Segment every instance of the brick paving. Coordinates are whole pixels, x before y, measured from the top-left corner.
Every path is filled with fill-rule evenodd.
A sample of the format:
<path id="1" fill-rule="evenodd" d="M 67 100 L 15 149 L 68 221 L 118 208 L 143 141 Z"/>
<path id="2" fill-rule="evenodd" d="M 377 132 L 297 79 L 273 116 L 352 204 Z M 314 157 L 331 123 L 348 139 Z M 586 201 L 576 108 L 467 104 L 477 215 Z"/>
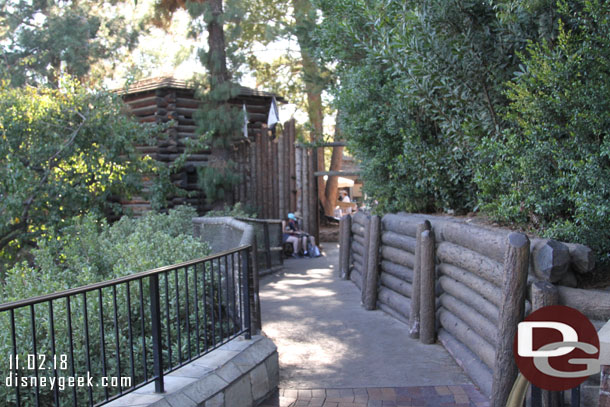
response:
<path id="1" fill-rule="evenodd" d="M 279 389 L 269 398 L 258 407 L 408 407 L 489 407 L 489 401 L 472 385 L 451 385 L 449 386 L 382 387 L 335 389 Z"/>

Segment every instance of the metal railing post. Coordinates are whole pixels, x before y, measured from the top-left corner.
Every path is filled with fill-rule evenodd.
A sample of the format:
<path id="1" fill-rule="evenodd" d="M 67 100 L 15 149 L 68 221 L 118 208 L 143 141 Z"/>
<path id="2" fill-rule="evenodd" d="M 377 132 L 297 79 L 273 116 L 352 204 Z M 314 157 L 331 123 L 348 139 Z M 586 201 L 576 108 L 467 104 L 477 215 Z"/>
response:
<path id="1" fill-rule="evenodd" d="M 241 271 L 243 276 L 242 281 L 243 286 L 242 289 L 244 293 L 243 297 L 244 299 L 244 306 L 243 313 L 244 323 L 246 331 L 245 338 L 247 339 L 251 339 L 252 328 L 251 324 L 250 307 L 250 303 L 251 299 L 249 279 L 250 279 L 250 252 L 252 248 L 241 251 L 242 259 L 242 269 Z"/>
<path id="2" fill-rule="evenodd" d="M 151 309 L 152 331 L 153 355 L 154 366 L 155 386 L 155 393 L 163 393 L 164 391 L 163 369 L 162 362 L 162 348 L 160 310 L 159 279 L 157 274 L 152 274 L 149 279 L 150 287 L 150 299 Z"/>

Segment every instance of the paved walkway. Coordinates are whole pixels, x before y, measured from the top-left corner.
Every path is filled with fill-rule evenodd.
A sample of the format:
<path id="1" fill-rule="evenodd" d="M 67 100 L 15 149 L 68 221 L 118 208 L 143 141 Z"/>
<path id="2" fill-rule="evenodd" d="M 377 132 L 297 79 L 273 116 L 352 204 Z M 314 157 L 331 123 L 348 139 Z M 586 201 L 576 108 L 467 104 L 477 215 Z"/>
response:
<path id="1" fill-rule="evenodd" d="M 263 331 L 277 344 L 280 358 L 280 390 L 262 406 L 326 406 L 339 407 L 374 406 L 487 406 L 483 398 L 441 345 L 424 345 L 409 338 L 407 326 L 381 311 L 365 311 L 360 304 L 360 292 L 351 281 L 340 280 L 336 269 L 338 262 L 338 244 L 324 243 L 324 256 L 316 259 L 288 259 L 282 272 L 262 278 L 260 289 Z"/>

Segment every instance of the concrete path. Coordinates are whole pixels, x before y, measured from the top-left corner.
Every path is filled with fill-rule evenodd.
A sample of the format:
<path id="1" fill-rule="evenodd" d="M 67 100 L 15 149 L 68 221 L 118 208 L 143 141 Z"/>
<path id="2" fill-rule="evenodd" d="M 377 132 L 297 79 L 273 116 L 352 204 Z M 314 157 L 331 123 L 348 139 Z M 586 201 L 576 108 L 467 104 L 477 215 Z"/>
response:
<path id="1" fill-rule="evenodd" d="M 470 381 L 441 345 L 424 345 L 409 338 L 407 326 L 379 310 L 367 312 L 360 304 L 360 292 L 352 282 L 339 279 L 337 270 L 338 258 L 338 243 L 324 243 L 324 256 L 316 259 L 290 259 L 285 262 L 284 271 L 261 279 L 260 290 L 263 330 L 277 345 L 280 358 L 280 391 L 276 398 L 281 397 L 287 391 L 296 398 L 300 393 L 309 394 L 298 390 L 403 388 L 425 386 L 431 386 L 432 391 L 445 396 L 446 386 L 463 385 L 468 388 L 473 388 Z M 481 405 L 475 396 L 472 405 Z M 316 405 L 302 403 L 294 405 Z"/>

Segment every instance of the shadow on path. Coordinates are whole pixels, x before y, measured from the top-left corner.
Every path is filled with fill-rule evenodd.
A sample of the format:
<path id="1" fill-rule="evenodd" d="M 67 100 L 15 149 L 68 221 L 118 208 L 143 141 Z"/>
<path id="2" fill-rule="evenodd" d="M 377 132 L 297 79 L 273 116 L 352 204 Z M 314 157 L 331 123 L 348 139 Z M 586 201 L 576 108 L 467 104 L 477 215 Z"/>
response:
<path id="1" fill-rule="evenodd" d="M 480 405 L 481 399 L 469 380 L 441 345 L 424 345 L 408 337 L 408 327 L 381 311 L 366 311 L 360 304 L 360 290 L 350 281 L 340 280 L 336 269 L 338 262 L 338 243 L 325 243 L 324 256 L 314 259 L 290 259 L 285 262 L 283 272 L 262 278 L 260 290 L 263 332 L 277 344 L 280 360 L 280 391 L 274 396 L 278 404 L 263 405 L 290 405 L 278 403 L 280 398 L 289 399 L 296 403 L 297 397 L 287 397 L 282 394 L 288 391 L 293 396 L 300 394 L 299 390 L 330 389 L 356 390 L 363 397 L 362 388 L 367 394 L 367 401 L 363 405 L 386 401 L 384 405 L 420 405 L 406 403 L 409 391 L 423 394 L 415 400 L 423 399 L 434 394 L 444 398 L 442 404 L 421 404 L 426 405 Z M 460 404 L 448 400 L 455 394 L 442 394 L 451 388 L 472 389 L 477 396 Z M 397 399 L 385 400 L 370 397 L 367 388 L 377 395 L 375 388 L 394 388 L 394 394 L 401 394 L 404 400 L 399 404 Z M 298 405 L 316 405 L 320 400 L 301 401 Z M 430 387 L 408 390 L 404 388 L 431 386 Z M 326 400 L 324 405 L 333 405 L 334 401 Z M 342 403 L 348 403 L 349 394 Z M 384 393 L 388 398 L 391 391 Z M 354 393 L 352 404 L 356 402 Z"/>

